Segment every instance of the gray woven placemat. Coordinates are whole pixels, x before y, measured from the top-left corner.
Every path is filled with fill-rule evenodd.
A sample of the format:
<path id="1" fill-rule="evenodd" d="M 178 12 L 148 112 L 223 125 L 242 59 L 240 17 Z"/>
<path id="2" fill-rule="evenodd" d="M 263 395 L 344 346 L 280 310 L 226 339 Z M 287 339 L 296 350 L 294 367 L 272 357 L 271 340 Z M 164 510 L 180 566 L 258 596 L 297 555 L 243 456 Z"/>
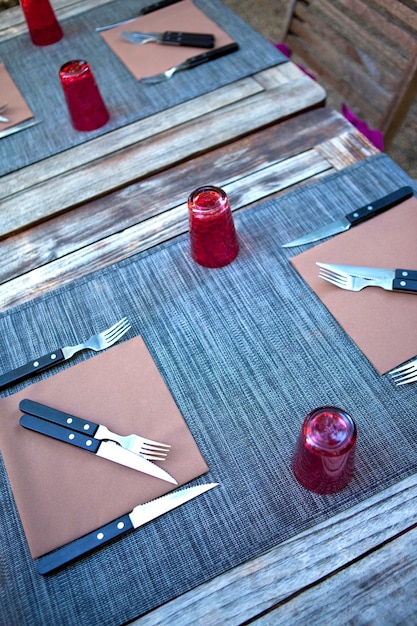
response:
<path id="1" fill-rule="evenodd" d="M 242 250 L 233 264 L 218 270 L 203 269 L 190 260 L 187 234 L 17 308 L 0 316 L 0 372 L 54 346 L 67 344 L 126 315 L 132 321 L 134 333 L 142 335 L 211 470 L 197 482 L 220 482 L 216 489 L 47 578 L 38 575 L 28 551 L 3 465 L 0 470 L 0 623 L 13 626 L 46 624 L 104 626 L 124 623 L 222 573 L 417 471 L 417 398 L 414 387 L 397 390 L 387 378 L 379 375 L 287 261 L 295 252 L 279 247 L 294 219 L 307 230 L 408 183 L 417 191 L 417 185 L 384 154 L 234 215 Z M 352 413 L 359 428 L 355 477 L 346 490 L 331 496 L 318 496 L 301 488 L 290 473 L 290 458 L 303 416 L 313 407 L 333 403 Z M 83 354 L 69 364 L 94 356 Z"/>
<path id="2" fill-rule="evenodd" d="M 129 18 L 138 14 L 139 9 L 149 4 L 149 0 L 116 0 L 116 1 L 63 21 L 64 38 L 53 46 L 39 47 L 33 45 L 27 33 L 0 44 L 0 57 L 35 115 L 42 123 L 26 131 L 4 138 L 0 142 L 0 175 L 10 172 L 133 122 L 142 119 L 264 69 L 289 60 L 284 55 L 219 0 L 194 0 L 196 5 L 234 39 L 240 46 L 240 50 L 213 63 L 207 63 L 192 70 L 193 80 L 188 72 L 181 72 L 168 82 L 157 85 L 141 85 L 95 31 L 95 27 Z M 78 132 L 71 127 L 65 102 L 58 76 L 58 70 L 64 62 L 75 58 L 82 58 L 89 61 L 101 92 L 111 115 L 110 121 L 103 128 L 90 132 Z"/>

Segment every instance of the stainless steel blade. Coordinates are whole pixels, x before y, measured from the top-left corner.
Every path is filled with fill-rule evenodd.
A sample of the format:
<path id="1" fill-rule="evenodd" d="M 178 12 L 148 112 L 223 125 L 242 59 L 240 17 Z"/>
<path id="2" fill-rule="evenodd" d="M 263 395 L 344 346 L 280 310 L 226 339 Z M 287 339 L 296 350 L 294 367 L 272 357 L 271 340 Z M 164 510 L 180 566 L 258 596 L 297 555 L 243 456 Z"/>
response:
<path id="1" fill-rule="evenodd" d="M 347 274 L 370 280 L 381 281 L 391 284 L 395 276 L 395 270 L 388 268 L 376 268 L 372 267 L 338 264 L 315 262 L 320 267 L 338 272 Z"/>
<path id="2" fill-rule="evenodd" d="M 341 219 L 326 225 L 316 230 L 302 236 L 288 243 L 282 245 L 283 248 L 289 247 L 293 247 L 303 245 L 308 243 L 312 243 L 325 238 L 345 231 L 350 228 L 351 224 L 345 217 Z"/>
<path id="3" fill-rule="evenodd" d="M 117 27 L 123 25 L 127 24 L 135 20 L 138 17 L 133 17 L 113 24 L 101 27 L 98 27 L 94 30 L 97 32 L 103 32 Z"/>
<path id="4" fill-rule="evenodd" d="M 42 120 L 31 120 L 33 121 L 25 122 L 9 127 L 6 129 L 0 131 L 0 139 L 27 129 L 32 127 L 42 122 Z"/>
<path id="5" fill-rule="evenodd" d="M 129 515 L 134 528 L 141 526 L 165 513 L 174 509 L 203 493 L 218 485 L 218 483 L 210 483 L 191 487 L 171 492 L 161 497 L 134 508 Z"/>
<path id="6" fill-rule="evenodd" d="M 122 31 L 121 36 L 124 40 L 130 43 L 141 45 L 151 42 L 161 42 L 162 40 L 163 34 L 153 33 L 142 33 L 138 32 Z"/>
<path id="7" fill-rule="evenodd" d="M 152 462 L 123 448 L 113 441 L 105 441 L 100 444 L 95 456 L 97 456 L 113 461 L 130 468 L 177 485 L 177 481 L 167 472 Z"/>

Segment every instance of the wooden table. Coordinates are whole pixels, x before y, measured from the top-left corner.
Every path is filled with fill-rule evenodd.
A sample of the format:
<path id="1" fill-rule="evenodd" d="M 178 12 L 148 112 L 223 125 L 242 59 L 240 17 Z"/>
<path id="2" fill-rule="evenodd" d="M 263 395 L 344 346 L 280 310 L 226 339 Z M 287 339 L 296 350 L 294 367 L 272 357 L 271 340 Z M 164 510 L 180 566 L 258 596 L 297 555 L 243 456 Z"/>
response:
<path id="1" fill-rule="evenodd" d="M 71 155 L 58 155 L 3 177 L 0 186 L 0 311 L 5 310 L 155 245 L 188 230 L 186 201 L 189 191 L 202 183 L 221 185 L 230 195 L 233 211 L 346 167 L 377 153 L 374 147 L 337 113 L 323 106 L 326 92 L 289 61 L 174 108 L 168 117 L 163 113 L 130 125 L 71 150 Z M 416 537 L 417 479 L 413 476 L 377 495 L 178 598 L 134 622 L 138 624 L 238 624 L 254 622 L 261 624 L 391 623 L 411 623 L 410 618 L 417 613 Z M 20 33 L 25 26 L 18 7 L 3 13 L 0 41 Z M 81 2 L 60 0 L 54 3 L 59 17 L 71 15 L 108 0 Z"/>

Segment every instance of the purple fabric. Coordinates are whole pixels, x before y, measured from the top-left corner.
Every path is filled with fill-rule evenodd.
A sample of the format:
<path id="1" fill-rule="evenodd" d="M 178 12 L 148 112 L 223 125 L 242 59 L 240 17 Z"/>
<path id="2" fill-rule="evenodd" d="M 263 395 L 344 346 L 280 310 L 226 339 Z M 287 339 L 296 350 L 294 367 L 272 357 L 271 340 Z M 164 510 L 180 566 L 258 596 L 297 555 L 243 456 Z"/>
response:
<path id="1" fill-rule="evenodd" d="M 373 145 L 381 151 L 384 151 L 384 140 L 383 133 L 376 129 L 371 129 L 366 122 L 355 115 L 352 110 L 348 108 L 346 104 L 342 103 L 341 107 L 341 111 L 344 117 L 358 129 Z M 274 46 L 287 57 L 291 59 L 292 52 L 288 46 L 284 43 L 275 43 Z M 313 80 L 317 78 L 304 67 L 300 65 L 296 65 Z"/>
<path id="2" fill-rule="evenodd" d="M 282 43 L 275 43 L 274 46 L 287 57 L 290 58 L 292 53 L 288 46 L 286 44 Z M 311 78 L 316 81 L 316 79 L 315 75 L 310 72 L 305 67 L 298 64 L 296 64 L 301 70 Z"/>
<path id="3" fill-rule="evenodd" d="M 341 110 L 345 118 L 355 126 L 363 135 L 367 137 L 372 144 L 380 150 L 383 151 L 384 149 L 384 140 L 383 133 L 376 129 L 370 129 L 366 122 L 358 117 L 342 102 Z"/>

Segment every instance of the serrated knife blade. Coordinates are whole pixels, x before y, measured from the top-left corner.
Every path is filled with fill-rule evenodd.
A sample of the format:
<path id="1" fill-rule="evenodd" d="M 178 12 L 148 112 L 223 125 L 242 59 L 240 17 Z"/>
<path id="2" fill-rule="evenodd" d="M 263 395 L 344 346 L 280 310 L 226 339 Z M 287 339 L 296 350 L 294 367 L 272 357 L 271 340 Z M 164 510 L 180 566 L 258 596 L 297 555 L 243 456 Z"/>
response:
<path id="1" fill-rule="evenodd" d="M 173 491 L 163 496 L 142 505 L 138 505 L 129 513 L 124 515 L 80 538 L 40 557 L 36 564 L 37 569 L 40 574 L 47 574 L 104 545 L 116 538 L 139 527 L 180 506 L 215 487 L 219 483 L 208 483 Z"/>
<path id="2" fill-rule="evenodd" d="M 113 441 L 102 441 L 88 435 L 85 435 L 69 428 L 64 427 L 35 416 L 27 414 L 23 414 L 20 419 L 20 425 L 30 430 L 53 438 L 81 449 L 95 454 L 99 457 L 109 460 L 124 466 L 176 485 L 177 481 L 167 472 L 159 466 L 148 460 L 125 449 Z"/>

